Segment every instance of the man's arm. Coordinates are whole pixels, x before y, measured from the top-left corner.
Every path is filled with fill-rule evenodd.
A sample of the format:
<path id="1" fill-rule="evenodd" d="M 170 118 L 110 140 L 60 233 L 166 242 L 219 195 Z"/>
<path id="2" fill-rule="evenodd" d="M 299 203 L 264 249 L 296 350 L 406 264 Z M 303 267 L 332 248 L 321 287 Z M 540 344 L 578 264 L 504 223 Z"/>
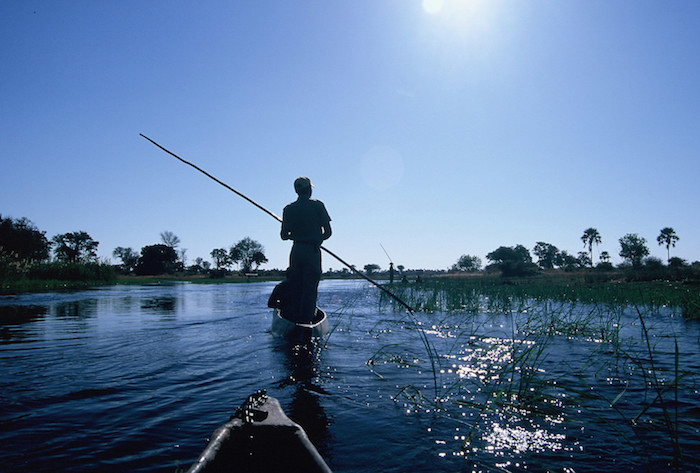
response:
<path id="1" fill-rule="evenodd" d="M 287 240 L 291 239 L 291 234 L 289 230 L 288 229 L 286 207 L 283 211 L 283 217 L 281 227 L 281 233 L 280 235 L 282 240 Z"/>
<path id="2" fill-rule="evenodd" d="M 326 240 L 331 237 L 332 233 L 332 229 L 329 221 L 326 224 L 321 226 L 322 234 L 322 240 Z"/>

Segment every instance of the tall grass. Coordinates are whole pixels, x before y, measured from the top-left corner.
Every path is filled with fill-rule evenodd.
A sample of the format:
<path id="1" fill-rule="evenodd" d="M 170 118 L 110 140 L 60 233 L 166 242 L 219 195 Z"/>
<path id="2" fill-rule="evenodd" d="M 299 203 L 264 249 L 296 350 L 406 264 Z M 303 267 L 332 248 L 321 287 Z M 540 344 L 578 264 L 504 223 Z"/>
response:
<path id="1" fill-rule="evenodd" d="M 112 266 L 102 263 L 68 263 L 64 262 L 38 263 L 21 263 L 15 262 L 13 266 L 0 264 L 5 270 L 0 272 L 0 293 L 8 294 L 42 290 L 51 290 L 65 288 L 74 288 L 87 287 L 93 285 L 111 283 L 115 281 L 116 277 Z"/>
<path id="2" fill-rule="evenodd" d="M 636 305 L 656 308 L 661 307 L 677 307 L 681 309 L 684 316 L 689 319 L 700 319 L 700 284 L 694 281 L 588 281 L 584 278 L 562 277 L 545 277 L 527 278 L 459 278 L 455 279 L 443 278 L 426 279 L 422 284 L 392 284 L 392 291 L 417 310 L 428 312 L 439 311 L 473 311 L 478 309 L 479 297 L 484 296 L 490 299 L 492 306 L 509 310 L 508 302 L 519 303 L 524 300 L 551 301 L 566 303 L 576 302 L 593 304 L 624 305 Z M 382 294 L 382 298 L 389 302 L 388 298 Z"/>
<path id="3" fill-rule="evenodd" d="M 670 459 L 667 465 L 674 471 L 684 471 L 687 457 L 682 448 L 684 436 L 693 430 L 684 425 L 678 410 L 682 381 L 692 373 L 682 368 L 678 346 L 675 341 L 674 368 L 670 370 L 656 362 L 659 354 L 653 343 L 647 321 L 663 307 L 677 307 L 688 318 L 689 307 L 698 306 L 698 291 L 680 284 L 665 283 L 547 284 L 514 281 L 434 280 L 418 285 L 394 285 L 393 292 L 423 313 L 403 324 L 418 331 L 426 351 L 435 391 L 434 396 L 427 396 L 417 382 L 401 387 L 394 398 L 417 410 L 424 409 L 469 425 L 462 449 L 467 457 L 482 443 L 496 418 L 508 415 L 514 418 L 541 419 L 558 419 L 562 422 L 592 422 L 600 428 L 610 430 L 652 470 L 659 467 L 658 460 L 644 453 L 650 448 L 665 444 Z M 421 357 L 408 345 L 390 343 L 378 350 L 368 361 L 373 372 L 380 377 L 382 365 L 421 369 Z M 640 336 L 631 336 L 629 327 L 623 327 L 623 319 L 629 324 L 631 307 L 637 312 Z M 562 343 L 587 352 L 573 360 L 562 359 Z M 465 408 L 475 413 L 467 423 L 462 415 Z M 494 338 L 488 334 L 499 323 L 501 334 Z M 384 308 L 391 305 L 389 299 L 381 299 Z"/>

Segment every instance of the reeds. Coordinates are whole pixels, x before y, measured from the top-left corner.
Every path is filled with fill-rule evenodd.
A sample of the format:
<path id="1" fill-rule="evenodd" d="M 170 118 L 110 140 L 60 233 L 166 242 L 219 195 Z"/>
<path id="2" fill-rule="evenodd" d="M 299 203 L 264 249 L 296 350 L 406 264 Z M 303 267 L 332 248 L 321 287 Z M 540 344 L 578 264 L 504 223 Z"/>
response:
<path id="1" fill-rule="evenodd" d="M 625 287 L 610 285 L 554 285 L 436 280 L 417 285 L 394 285 L 397 295 L 423 312 L 402 324 L 419 335 L 427 355 L 416 354 L 409 343 L 390 343 L 379 349 L 368 362 L 375 375 L 384 376 L 381 368 L 393 366 L 431 374 L 434 394 L 426 397 L 420 381 L 400 387 L 394 398 L 412 410 L 437 413 L 453 421 L 469 425 L 462 446 L 464 456 L 472 458 L 482 452 L 497 418 L 526 419 L 560 441 L 558 424 L 581 425 L 583 429 L 604 430 L 638 457 L 633 462 L 642 462 L 652 471 L 659 468 L 659 456 L 667 459 L 665 464 L 674 471 L 683 471 L 687 463 L 682 446 L 694 430 L 684 425 L 678 406 L 684 380 L 692 376 L 692 372 L 683 368 L 678 342 L 674 340 L 673 369 L 668 368 L 668 350 L 665 363 L 661 364 L 656 360 L 665 354 L 651 343 L 657 331 L 648 326 L 647 319 L 652 317 L 658 321 L 660 309 L 672 315 L 679 309 L 686 316 L 687 307 L 697 303 L 698 294 L 683 287 L 667 284 L 654 284 L 641 291 L 638 284 Z M 660 443 L 668 446 L 653 459 L 645 453 L 651 445 L 658 448 Z M 634 334 L 632 310 L 637 312 L 639 332 Z M 577 354 L 567 357 L 566 349 L 576 350 Z M 379 298 L 384 308 L 389 301 Z M 466 421 L 465 409 L 472 413 Z"/>
<path id="2" fill-rule="evenodd" d="M 654 308 L 665 307 L 673 307 L 680 308 L 684 317 L 689 319 L 700 318 L 700 285 L 692 281 L 654 281 L 632 282 L 616 281 L 589 282 L 580 278 L 554 277 L 537 277 L 513 279 L 484 277 L 451 279 L 445 278 L 426 279 L 420 284 L 393 284 L 392 291 L 418 311 L 430 312 L 439 311 L 473 311 L 479 309 L 479 297 L 488 297 L 490 306 L 505 310 L 516 309 L 508 305 L 510 301 L 521 302 L 526 300 L 539 301 L 553 301 L 566 303 L 606 304 L 612 306 L 636 305 Z M 382 295 L 384 301 L 389 302 L 388 298 Z"/>

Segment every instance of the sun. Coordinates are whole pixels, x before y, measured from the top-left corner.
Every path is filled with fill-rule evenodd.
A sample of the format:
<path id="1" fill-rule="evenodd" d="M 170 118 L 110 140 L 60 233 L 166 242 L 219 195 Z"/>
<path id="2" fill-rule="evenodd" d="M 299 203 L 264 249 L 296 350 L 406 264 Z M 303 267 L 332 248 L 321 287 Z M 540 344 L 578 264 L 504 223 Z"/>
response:
<path id="1" fill-rule="evenodd" d="M 423 0 L 422 3 L 423 8 L 427 13 L 432 14 L 436 14 L 442 11 L 444 4 L 444 0 Z"/>

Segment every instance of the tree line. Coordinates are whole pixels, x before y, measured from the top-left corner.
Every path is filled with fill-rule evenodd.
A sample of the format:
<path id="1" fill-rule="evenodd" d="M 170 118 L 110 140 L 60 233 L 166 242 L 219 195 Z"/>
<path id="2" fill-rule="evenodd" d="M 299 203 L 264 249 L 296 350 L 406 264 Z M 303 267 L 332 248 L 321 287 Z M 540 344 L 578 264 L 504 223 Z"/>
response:
<path id="1" fill-rule="evenodd" d="M 206 274 L 223 277 L 235 263 L 241 273 L 250 273 L 268 261 L 260 243 L 247 236 L 228 249 L 222 248 L 213 249 L 210 255 L 215 263 L 215 268 L 201 257 L 196 258 L 192 265 L 187 266 L 186 249 L 179 249 L 180 238 L 171 231 L 161 232 L 161 243 L 144 246 L 138 254 L 133 248 L 119 246 L 111 254 L 122 262 L 115 266 L 98 260 L 97 251 L 99 243 L 83 230 L 54 235 L 51 239 L 27 218 L 14 219 L 0 215 L 0 280 L 38 279 L 89 280 L 103 280 L 113 278 L 115 270 L 125 274 L 149 275 L 168 274 L 182 272 L 190 274 Z"/>
<path id="2" fill-rule="evenodd" d="M 97 248 L 99 243 L 83 230 L 54 235 L 50 240 L 44 231 L 40 231 L 31 221 L 25 218 L 13 219 L 0 216 L 0 280 L 38 279 L 43 280 L 92 280 L 99 281 L 111 279 L 114 275 L 111 266 L 97 262 Z"/>
<path id="3" fill-rule="evenodd" d="M 238 267 L 238 271 L 244 274 L 249 274 L 268 261 L 262 245 L 249 237 L 244 238 L 228 248 L 215 248 L 209 253 L 215 265 L 213 269 L 209 262 L 200 257 L 195 258 L 194 263 L 187 267 L 186 249 L 178 249 L 181 240 L 172 232 L 166 231 L 161 233 L 161 243 L 143 247 L 140 254 L 131 248 L 119 247 L 114 249 L 113 256 L 121 260 L 120 271 L 127 274 L 147 275 L 168 274 L 183 272 L 189 274 L 207 274 L 214 277 L 221 277 L 231 270 L 235 263 Z"/>
<path id="4" fill-rule="evenodd" d="M 487 254 L 486 259 L 491 263 L 485 268 L 499 270 L 505 276 L 521 276 L 531 274 L 538 270 L 560 269 L 570 271 L 592 268 L 605 271 L 614 269 L 608 251 L 602 251 L 599 255 L 599 262 L 594 265 L 594 246 L 602 244 L 602 238 L 597 229 L 591 227 L 584 230 L 581 239 L 585 251 L 580 251 L 575 257 L 564 250 L 560 250 L 554 245 L 541 241 L 536 243 L 532 251 L 537 258 L 537 264 L 533 260 L 532 255 L 528 249 L 522 245 L 508 247 L 502 246 Z M 619 254 L 624 262 L 617 267 L 639 269 L 643 266 L 658 268 L 664 265 L 658 258 L 648 257 L 650 252 L 646 239 L 635 233 L 629 233 L 618 239 L 620 247 Z M 661 229 L 656 242 L 667 249 L 667 264 L 669 268 L 681 269 L 689 266 L 685 260 L 671 256 L 670 249 L 674 247 L 679 238 L 672 226 Z M 475 272 L 482 269 L 481 258 L 469 255 L 462 255 L 452 267 L 453 271 Z"/>
<path id="5" fill-rule="evenodd" d="M 122 262 L 113 267 L 105 262 L 98 262 L 97 251 L 99 243 L 83 230 L 54 235 L 50 239 L 27 218 L 4 218 L 0 214 L 0 279 L 35 278 L 74 279 L 82 277 L 103 279 L 108 277 L 107 269 L 114 269 L 124 274 L 150 275 L 180 273 L 191 274 L 207 274 L 218 278 L 233 270 L 234 264 L 240 273 L 249 274 L 268 261 L 263 245 L 247 236 L 228 248 L 215 248 L 210 253 L 214 265 L 200 257 L 194 259 L 192 265 L 187 265 L 187 250 L 180 247 L 180 237 L 169 231 L 161 232 L 161 243 L 144 246 L 139 253 L 130 247 L 116 247 L 111 254 Z M 594 249 L 603 242 L 597 228 L 586 228 L 581 237 L 583 248 L 576 256 L 543 241 L 537 242 L 531 251 L 522 245 L 510 247 L 501 246 L 486 255 L 488 263 L 485 270 L 498 270 L 505 276 L 519 276 L 531 274 L 539 270 L 559 269 L 569 271 L 593 268 L 603 271 L 614 269 L 608 251 L 602 251 L 598 256 L 598 263 L 594 264 Z M 660 268 L 663 264 L 658 258 L 649 258 L 650 251 L 646 239 L 630 232 L 618 240 L 620 246 L 619 255 L 623 260 L 621 267 L 639 268 L 643 266 Z M 678 269 L 690 267 L 685 260 L 670 255 L 679 238 L 672 226 L 660 229 L 656 242 L 667 249 L 667 267 Z M 452 271 L 476 272 L 482 270 L 482 262 L 479 257 L 465 254 L 451 267 Z M 380 266 L 368 263 L 364 268 L 368 274 L 380 272 Z M 397 265 L 398 274 L 403 274 L 405 269 L 402 265 Z"/>

